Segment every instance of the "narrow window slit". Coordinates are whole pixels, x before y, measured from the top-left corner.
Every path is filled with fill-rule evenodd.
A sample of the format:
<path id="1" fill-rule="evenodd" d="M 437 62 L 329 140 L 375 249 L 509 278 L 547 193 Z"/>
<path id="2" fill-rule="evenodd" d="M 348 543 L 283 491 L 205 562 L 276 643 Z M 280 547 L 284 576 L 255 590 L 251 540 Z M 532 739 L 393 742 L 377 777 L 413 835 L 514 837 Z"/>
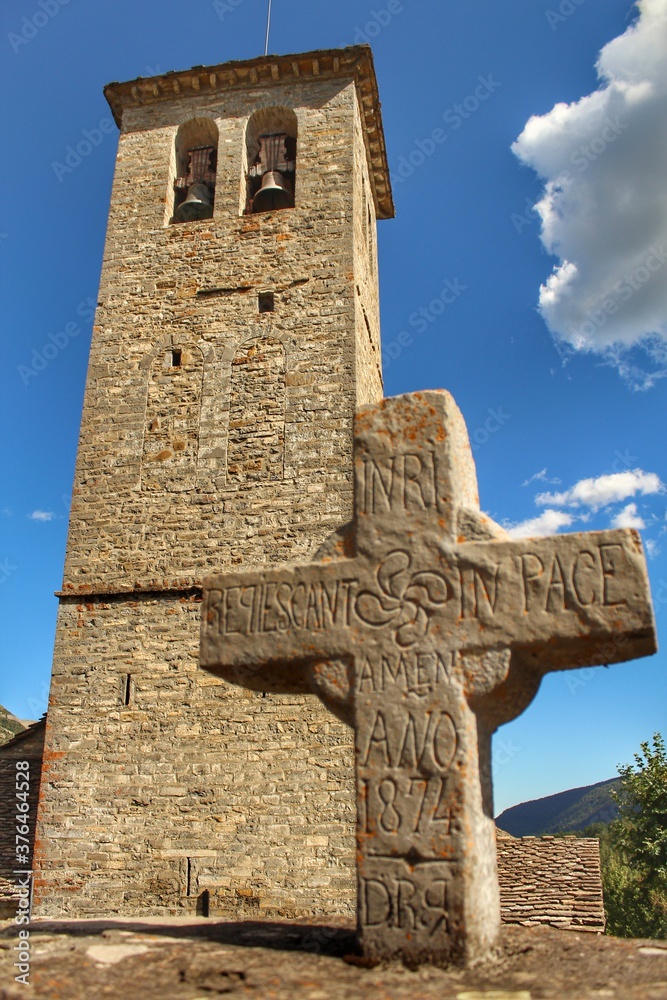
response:
<path id="1" fill-rule="evenodd" d="M 132 695 L 132 675 L 128 673 L 125 677 L 123 699 L 125 707 L 130 704 Z"/>
<path id="2" fill-rule="evenodd" d="M 258 302 L 259 312 L 262 313 L 273 312 L 275 308 L 275 298 L 273 292 L 268 292 L 264 293 L 260 293 L 258 297 Z"/>
<path id="3" fill-rule="evenodd" d="M 171 361 L 172 367 L 180 367 L 182 362 L 182 353 L 181 349 L 172 349 L 171 354 Z"/>

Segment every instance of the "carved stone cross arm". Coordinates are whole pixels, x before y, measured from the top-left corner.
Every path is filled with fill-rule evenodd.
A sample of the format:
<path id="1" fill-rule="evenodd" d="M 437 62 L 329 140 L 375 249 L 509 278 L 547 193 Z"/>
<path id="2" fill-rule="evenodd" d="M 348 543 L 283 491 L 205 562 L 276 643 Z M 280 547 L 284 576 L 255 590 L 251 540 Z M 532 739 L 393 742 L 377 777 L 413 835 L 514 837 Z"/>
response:
<path id="1" fill-rule="evenodd" d="M 474 467 L 464 422 L 449 393 L 428 391 L 390 399 L 360 409 L 355 422 L 355 504 L 352 556 L 334 548 L 309 565 L 212 577 L 206 581 L 200 665 L 230 681 L 255 690 L 285 692 L 313 691 L 341 718 L 354 727 L 357 781 L 358 928 L 365 953 L 372 957 L 402 956 L 408 961 L 467 961 L 487 954 L 497 937 L 499 914 L 490 765 L 491 733 L 529 705 L 546 671 L 625 660 L 655 652 L 655 632 L 642 545 L 636 532 L 623 530 L 514 541 L 479 511 Z"/>
<path id="2" fill-rule="evenodd" d="M 653 619 L 640 538 L 631 528 L 610 531 L 525 540 L 465 543 L 455 547 L 435 537 L 392 549 L 379 560 L 363 556 L 277 570 L 230 574 L 207 579 L 200 664 L 228 679 L 256 690 L 286 692 L 309 691 L 320 682 L 310 674 L 314 664 L 329 660 L 355 660 L 367 646 L 374 650 L 386 640 L 405 656 L 423 641 L 457 652 L 509 647 L 540 673 L 585 665 L 617 662 L 655 652 Z"/>

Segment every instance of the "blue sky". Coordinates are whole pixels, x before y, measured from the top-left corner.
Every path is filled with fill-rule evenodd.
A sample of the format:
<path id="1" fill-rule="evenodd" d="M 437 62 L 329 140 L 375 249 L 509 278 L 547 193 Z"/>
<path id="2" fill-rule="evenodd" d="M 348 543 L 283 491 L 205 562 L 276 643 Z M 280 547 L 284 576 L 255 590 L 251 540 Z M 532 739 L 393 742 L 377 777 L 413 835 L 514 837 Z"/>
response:
<path id="1" fill-rule="evenodd" d="M 386 395 L 439 386 L 451 390 L 468 423 L 478 470 L 482 507 L 501 523 L 549 532 L 637 524 L 647 546 L 659 634 L 667 622 L 665 384 L 667 329 L 667 134 L 664 130 L 667 0 L 642 0 L 640 26 L 605 50 L 597 73 L 600 50 L 632 28 L 640 12 L 629 0 L 436 0 L 337 0 L 274 0 L 270 52 L 287 53 L 368 41 L 373 46 L 398 218 L 378 225 Z M 105 83 L 262 54 L 266 0 L 5 0 L 0 17 L 6 177 L 0 220 L 4 316 L 3 412 L 5 477 L 0 500 L 0 592 L 3 644 L 0 702 L 22 718 L 36 718 L 46 706 L 58 590 L 61 580 L 71 485 L 116 143 L 102 89 Z M 549 675 L 528 712 L 496 735 L 494 757 L 497 812 L 516 802 L 610 777 L 655 730 L 666 731 L 667 684 L 664 654 L 616 667 Z M 83 142 L 79 163 L 66 153 Z"/>

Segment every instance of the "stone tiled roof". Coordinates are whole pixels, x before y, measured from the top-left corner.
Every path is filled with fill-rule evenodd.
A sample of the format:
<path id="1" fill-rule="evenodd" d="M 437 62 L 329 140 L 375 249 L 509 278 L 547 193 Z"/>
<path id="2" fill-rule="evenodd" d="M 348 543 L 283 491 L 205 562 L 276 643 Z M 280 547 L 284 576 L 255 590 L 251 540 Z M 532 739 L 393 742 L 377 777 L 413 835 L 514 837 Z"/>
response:
<path id="1" fill-rule="evenodd" d="M 35 737 L 43 741 L 43 737 L 40 735 L 44 729 L 46 724 L 46 715 L 36 722 L 31 723 L 22 731 L 18 733 L 2 744 L 0 744 L 0 755 L 6 751 L 11 750 L 18 744 L 29 738 L 32 747 L 32 738 Z"/>
<path id="2" fill-rule="evenodd" d="M 599 850 L 599 841 L 595 839 L 536 837 L 513 838 L 499 831 L 497 845 L 502 921 L 526 926 L 545 924 L 564 929 L 597 932 L 604 932 L 605 924 Z"/>

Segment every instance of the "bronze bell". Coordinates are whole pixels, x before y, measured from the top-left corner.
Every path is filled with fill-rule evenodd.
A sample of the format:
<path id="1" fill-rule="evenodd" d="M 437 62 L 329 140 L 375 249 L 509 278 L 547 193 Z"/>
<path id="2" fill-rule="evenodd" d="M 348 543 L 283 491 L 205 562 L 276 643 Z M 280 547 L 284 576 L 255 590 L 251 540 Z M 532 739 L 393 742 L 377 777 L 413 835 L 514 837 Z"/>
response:
<path id="1" fill-rule="evenodd" d="M 253 198 L 253 212 L 261 212 L 292 207 L 294 206 L 294 196 L 291 182 L 278 171 L 268 171 L 263 175 L 261 188 Z"/>
<path id="2" fill-rule="evenodd" d="M 188 189 L 186 198 L 174 213 L 175 220 L 179 222 L 187 222 L 213 218 L 213 207 L 211 195 L 208 186 L 203 183 L 193 183 Z"/>

